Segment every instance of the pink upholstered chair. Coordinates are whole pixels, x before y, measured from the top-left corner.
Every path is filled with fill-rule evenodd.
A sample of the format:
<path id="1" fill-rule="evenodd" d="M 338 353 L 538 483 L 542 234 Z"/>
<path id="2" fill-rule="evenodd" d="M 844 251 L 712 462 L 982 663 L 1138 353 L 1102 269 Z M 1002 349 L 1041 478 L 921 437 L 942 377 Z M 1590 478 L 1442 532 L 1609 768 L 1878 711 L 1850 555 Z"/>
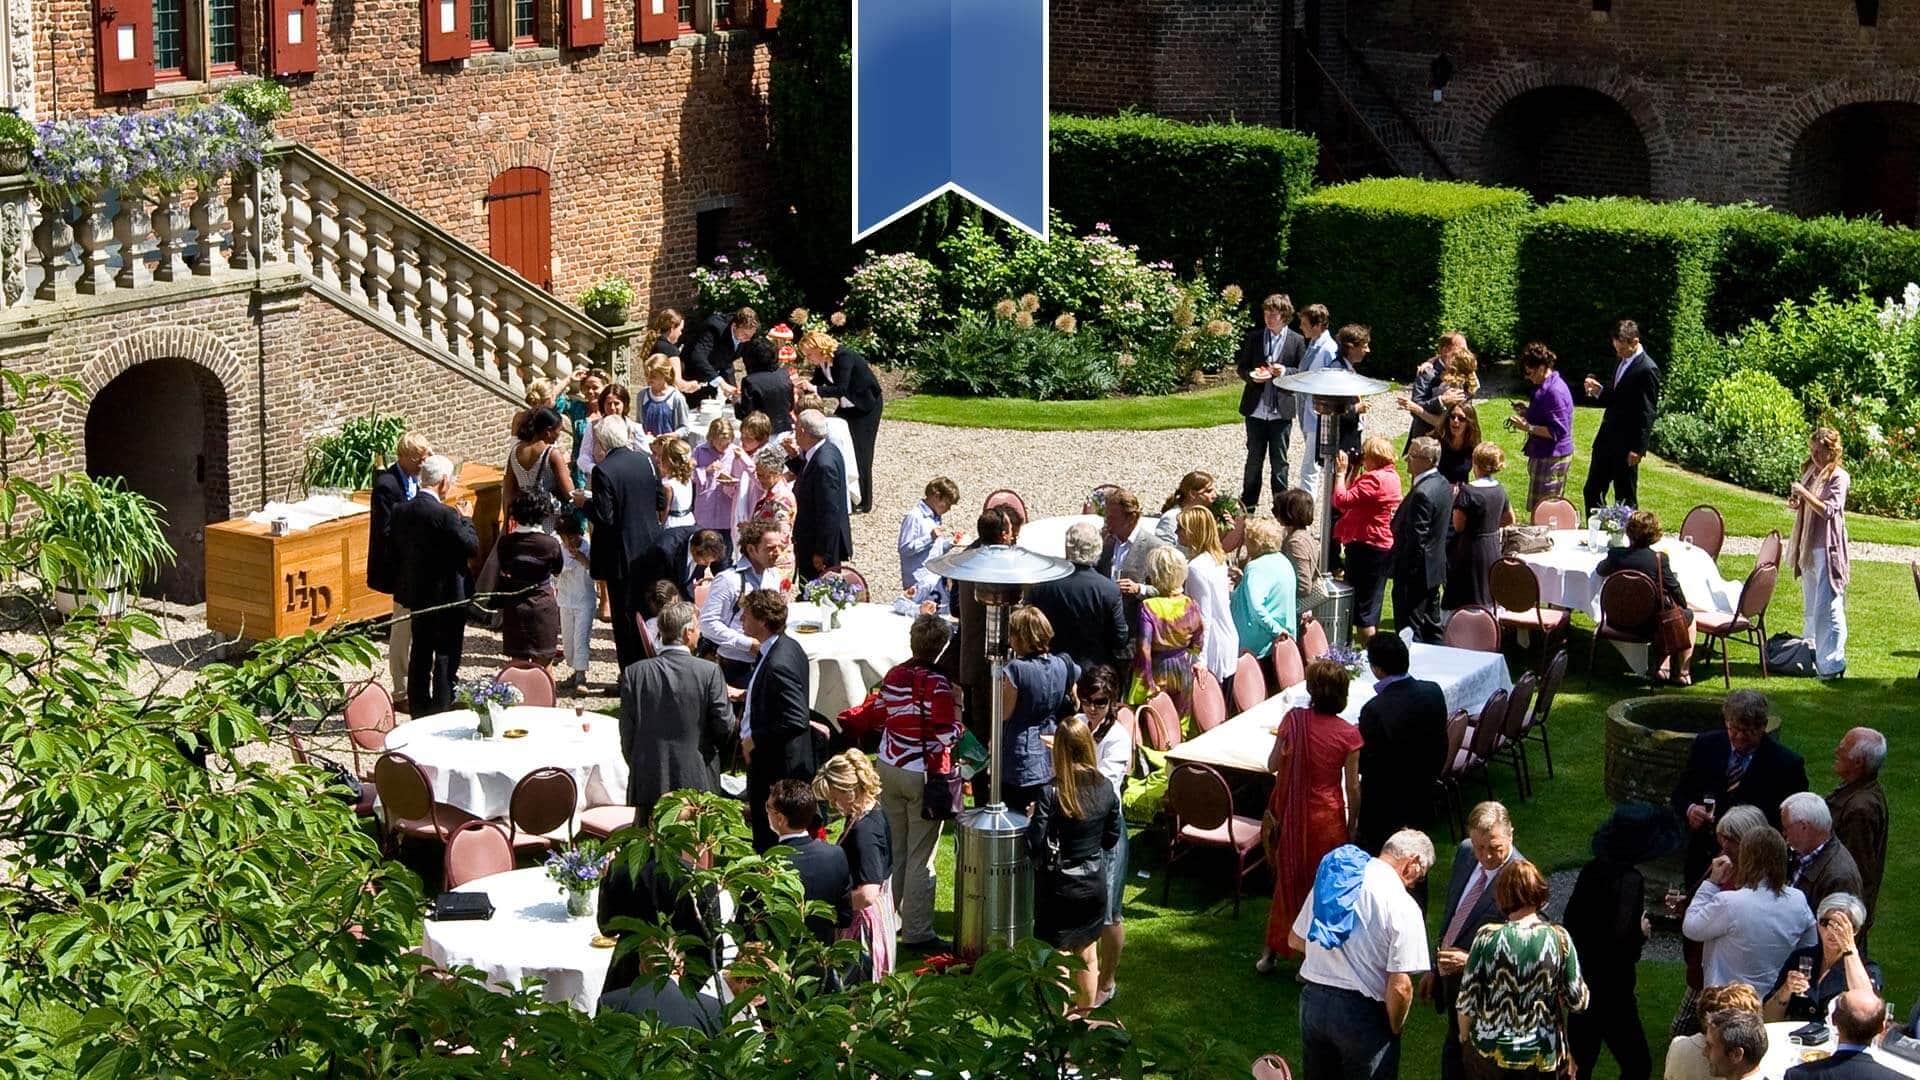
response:
<path id="1" fill-rule="evenodd" d="M 1590 643 L 1587 685 L 1591 686 L 1598 645 L 1603 640 L 1652 646 L 1651 632 L 1660 609 L 1660 594 L 1654 582 L 1644 574 L 1628 569 L 1608 575 L 1603 582 L 1600 597 L 1601 614 Z"/>
<path id="2" fill-rule="evenodd" d="M 466 811 L 434 801 L 429 779 L 420 765 L 403 752 L 389 751 L 381 756 L 375 765 L 375 779 L 385 812 L 385 832 L 397 842 L 410 839 L 444 843 L 454 829 L 477 819 Z"/>
<path id="3" fill-rule="evenodd" d="M 1708 643 L 1719 640 L 1723 671 L 1723 684 L 1730 689 L 1730 646 L 1736 639 L 1756 647 L 1763 677 L 1767 678 L 1765 614 L 1776 586 L 1779 569 L 1777 562 L 1757 564 L 1744 582 L 1734 613 L 1693 611 L 1696 633 Z"/>
<path id="4" fill-rule="evenodd" d="M 1323 656 L 1329 651 L 1329 643 L 1324 626 L 1310 614 L 1301 616 L 1301 630 L 1298 645 L 1303 665 Z"/>
<path id="5" fill-rule="evenodd" d="M 1725 537 L 1725 526 L 1723 517 L 1717 509 L 1709 505 L 1701 504 L 1689 511 L 1681 525 L 1680 538 L 1706 552 L 1716 563 L 1723 546 Z"/>
<path id="6" fill-rule="evenodd" d="M 1456 609 L 1449 619 L 1443 635 L 1443 644 L 1454 648 L 1499 653 L 1501 637 L 1498 620 L 1490 609 L 1475 606 Z"/>
<path id="7" fill-rule="evenodd" d="M 1756 559 L 1756 566 L 1763 565 L 1778 565 L 1783 551 L 1783 541 L 1778 529 L 1772 531 L 1760 541 Z"/>
<path id="8" fill-rule="evenodd" d="M 1233 682 L 1233 707 L 1236 714 L 1244 712 L 1265 700 L 1267 696 L 1266 678 L 1258 659 L 1248 652 L 1242 652 L 1238 659 Z"/>
<path id="9" fill-rule="evenodd" d="M 1546 665 L 1535 705 L 1527 720 L 1526 733 L 1529 738 L 1537 737 L 1541 744 L 1547 772 L 1550 779 L 1554 776 L 1548 728 L 1551 711 L 1561 684 L 1568 670 L 1569 658 L 1567 650 L 1561 648 Z"/>
<path id="10" fill-rule="evenodd" d="M 1497 753 L 1507 756 L 1508 762 L 1514 769 L 1517 789 L 1523 800 L 1529 798 L 1532 792 L 1530 768 L 1525 749 L 1525 734 L 1538 683 L 1537 677 L 1531 671 L 1521 674 L 1508 698 Z"/>
<path id="11" fill-rule="evenodd" d="M 1449 718 L 1446 727 L 1446 747 L 1441 769 L 1436 779 L 1435 797 L 1445 810 L 1452 835 L 1458 837 L 1465 832 L 1464 809 L 1460 798 L 1459 779 L 1461 771 L 1462 753 L 1471 721 L 1470 714 L 1460 709 Z"/>
<path id="12" fill-rule="evenodd" d="M 865 598 L 871 599 L 867 580 L 862 573 L 851 565 L 843 564 L 834 569 L 844 579 L 856 587 Z"/>
<path id="13" fill-rule="evenodd" d="M 1499 625 L 1503 629 L 1524 630 L 1535 638 L 1542 665 L 1546 661 L 1551 640 L 1567 635 L 1571 617 L 1566 610 L 1541 607 L 1539 580 L 1523 560 L 1509 556 L 1494 563 L 1489 569 L 1489 587 Z"/>
<path id="14" fill-rule="evenodd" d="M 1220 725 L 1227 719 L 1227 706 L 1221 685 L 1215 676 L 1204 667 L 1195 667 L 1193 697 L 1194 720 L 1198 731 L 1204 733 Z"/>
<path id="15" fill-rule="evenodd" d="M 468 821 L 454 831 L 447 841 L 443 862 L 444 890 L 453 890 L 471 881 L 494 874 L 508 872 L 514 869 L 513 849 L 505 831 L 495 821 Z"/>
<path id="16" fill-rule="evenodd" d="M 1170 696 L 1165 691 L 1156 694 L 1144 704 L 1139 715 L 1143 729 L 1141 733 L 1148 747 L 1163 752 L 1179 745 L 1184 739 L 1180 717 Z"/>
<path id="17" fill-rule="evenodd" d="M 991 493 L 986 499 L 983 505 L 983 511 L 999 506 L 1009 506 L 1018 513 L 1023 523 L 1032 520 L 1022 497 L 1016 492 L 1010 489 L 1000 489 Z"/>
<path id="18" fill-rule="evenodd" d="M 1485 780 L 1489 800 L 1494 797 L 1490 771 L 1490 763 L 1499 746 L 1499 741 L 1503 732 L 1508 691 L 1498 690 L 1483 705 L 1475 720 L 1451 771 L 1457 780 L 1463 779 L 1466 773 L 1479 769 Z"/>
<path id="19" fill-rule="evenodd" d="M 558 702 L 555 684 L 550 673 L 543 668 L 520 662 L 513 662 L 502 669 L 495 677 L 497 681 L 513 686 L 520 690 L 524 705 L 538 707 L 552 707 Z"/>
<path id="20" fill-rule="evenodd" d="M 598 839 L 606 839 L 619 829 L 633 826 L 637 819 L 637 810 L 633 806 L 621 804 L 606 804 L 587 808 L 581 811 L 577 820 L 577 831 L 579 835 Z"/>
<path id="21" fill-rule="evenodd" d="M 1236 860 L 1234 913 L 1237 918 L 1245 877 L 1263 863 L 1260 819 L 1234 813 L 1233 791 L 1221 773 L 1208 765 L 1186 762 L 1177 766 L 1170 775 L 1163 805 L 1171 818 L 1168 859 L 1163 871 L 1163 906 L 1170 892 L 1172 866 L 1185 851 L 1196 848 L 1216 848 L 1232 852 Z"/>
<path id="22" fill-rule="evenodd" d="M 387 733 L 394 729 L 396 721 L 392 700 L 385 687 L 376 682 L 369 681 L 355 688 L 348 697 L 345 709 L 345 723 L 354 763 L 354 771 L 365 781 L 373 777 L 373 764 L 362 758 L 363 750 L 369 758 L 376 758 L 385 748 Z"/>
<path id="23" fill-rule="evenodd" d="M 535 769 L 520 779 L 510 796 L 509 811 L 509 840 L 515 851 L 551 848 L 555 842 L 548 834 L 571 825 L 578 802 L 578 788 L 573 776 L 561 769 L 549 766 Z M 566 839 L 572 840 L 571 828 Z"/>
<path id="24" fill-rule="evenodd" d="M 1536 525 L 1546 525 L 1555 530 L 1574 530 L 1580 528 L 1578 512 L 1571 502 L 1561 498 L 1549 498 L 1543 500 L 1534 507 L 1531 517 L 1531 522 Z"/>
<path id="25" fill-rule="evenodd" d="M 1137 713 L 1132 707 L 1124 705 L 1115 705 L 1115 712 L 1116 720 L 1128 734 L 1133 745 L 1136 749 L 1142 745 Z"/>
<path id="26" fill-rule="evenodd" d="M 1270 655 L 1273 666 L 1277 692 L 1303 683 L 1305 679 L 1305 667 L 1302 648 L 1294 639 L 1277 639 Z"/>
<path id="27" fill-rule="evenodd" d="M 1285 1059 L 1276 1054 L 1266 1054 L 1253 1062 L 1250 1068 L 1252 1080 L 1292 1080 L 1292 1073 Z"/>

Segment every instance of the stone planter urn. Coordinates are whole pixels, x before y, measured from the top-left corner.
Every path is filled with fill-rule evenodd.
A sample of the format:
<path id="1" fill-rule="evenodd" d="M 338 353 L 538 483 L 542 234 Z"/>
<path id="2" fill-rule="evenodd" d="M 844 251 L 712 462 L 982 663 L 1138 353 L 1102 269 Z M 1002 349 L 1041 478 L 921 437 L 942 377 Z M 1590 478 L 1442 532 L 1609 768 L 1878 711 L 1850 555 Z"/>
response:
<path id="1" fill-rule="evenodd" d="M 1663 695 L 1627 698 L 1608 707 L 1605 736 L 1605 790 L 1615 804 L 1640 799 L 1665 806 L 1686 764 L 1696 735 L 1722 728 L 1724 698 L 1686 695 Z M 1779 716 L 1769 716 L 1768 731 L 1776 731 L 1781 723 Z"/>

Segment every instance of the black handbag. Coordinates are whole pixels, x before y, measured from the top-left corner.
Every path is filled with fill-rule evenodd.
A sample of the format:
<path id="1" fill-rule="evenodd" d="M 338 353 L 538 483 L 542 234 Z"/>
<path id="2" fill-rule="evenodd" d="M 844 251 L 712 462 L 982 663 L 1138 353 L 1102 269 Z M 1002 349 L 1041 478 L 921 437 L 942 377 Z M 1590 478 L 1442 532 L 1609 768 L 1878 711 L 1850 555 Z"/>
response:
<path id="1" fill-rule="evenodd" d="M 915 672 L 915 693 L 921 720 L 921 753 L 924 772 L 924 782 L 921 815 L 924 820 L 945 821 L 954 819 L 964 804 L 964 780 L 954 765 L 951 751 L 942 749 L 940 760 L 944 760 L 945 768 L 936 768 L 936 758 L 929 744 L 930 719 L 924 691 L 924 675 Z"/>
<path id="2" fill-rule="evenodd" d="M 436 921 L 460 921 L 487 920 L 491 918 L 495 910 L 487 894 L 479 892 L 442 892 L 432 903 L 426 917 Z"/>

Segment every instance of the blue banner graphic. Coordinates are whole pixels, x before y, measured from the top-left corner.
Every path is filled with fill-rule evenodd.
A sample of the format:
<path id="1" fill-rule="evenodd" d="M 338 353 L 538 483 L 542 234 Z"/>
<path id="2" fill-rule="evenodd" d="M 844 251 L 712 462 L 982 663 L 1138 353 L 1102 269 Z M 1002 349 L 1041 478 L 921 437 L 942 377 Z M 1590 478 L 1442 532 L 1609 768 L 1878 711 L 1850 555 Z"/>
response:
<path id="1" fill-rule="evenodd" d="M 853 0 L 854 133 L 853 238 L 856 242 L 947 191 L 958 193 L 1014 225 L 1042 237 L 1046 236 L 1048 196 L 1047 0 Z"/>

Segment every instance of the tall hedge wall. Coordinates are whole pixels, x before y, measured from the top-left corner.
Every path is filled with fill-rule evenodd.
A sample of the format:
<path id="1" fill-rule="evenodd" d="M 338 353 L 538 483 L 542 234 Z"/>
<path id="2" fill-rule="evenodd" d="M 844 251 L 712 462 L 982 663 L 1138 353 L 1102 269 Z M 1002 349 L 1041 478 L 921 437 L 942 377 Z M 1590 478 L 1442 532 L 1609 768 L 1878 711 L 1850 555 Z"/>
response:
<path id="1" fill-rule="evenodd" d="M 1055 114 L 1051 124 L 1051 202 L 1054 209 L 1080 230 L 1105 221 L 1119 238 L 1137 245 L 1148 260 L 1169 260 L 1183 276 L 1199 262 L 1214 279 L 1239 284 L 1253 296 L 1277 286 L 1286 256 L 1289 210 L 1311 187 L 1319 150 L 1315 138 L 1288 130 L 1241 124 L 1192 125 L 1141 114 L 1089 118 Z"/>
<path id="2" fill-rule="evenodd" d="M 1713 296 L 1722 225 L 1716 210 L 1694 202 L 1652 203 L 1633 198 L 1567 199 L 1532 214 L 1521 227 L 1516 292 L 1520 341 L 1542 340 L 1560 356 L 1562 371 L 1576 382 L 1582 375 L 1611 370 L 1617 361 L 1607 344 L 1615 320 L 1628 317 L 1639 323 L 1645 348 L 1662 365 L 1680 365 L 1715 345 L 1706 327 L 1707 310 Z"/>
<path id="3" fill-rule="evenodd" d="M 1767 319 L 1782 299 L 1808 300 L 1822 287 L 1837 298 L 1848 298 L 1863 290 L 1880 298 L 1900 295 L 1907 283 L 1920 281 L 1920 233 L 1904 227 L 1889 227 L 1872 220 L 1829 217 L 1803 219 L 1756 206 L 1734 206 L 1720 211 L 1724 237 L 1716 291 L 1709 310 L 1708 325 L 1715 333 L 1732 333 L 1754 319 Z"/>
<path id="4" fill-rule="evenodd" d="M 1396 178 L 1366 180 L 1323 189 L 1300 201 L 1294 219 L 1289 267 L 1295 303 L 1326 303 L 1337 325 L 1358 321 L 1372 327 L 1372 364 L 1377 374 L 1404 376 L 1429 355 L 1440 332 L 1459 329 L 1477 354 L 1512 355 L 1516 318 L 1514 287 L 1519 229 L 1532 203 L 1523 191 L 1467 184 Z"/>

